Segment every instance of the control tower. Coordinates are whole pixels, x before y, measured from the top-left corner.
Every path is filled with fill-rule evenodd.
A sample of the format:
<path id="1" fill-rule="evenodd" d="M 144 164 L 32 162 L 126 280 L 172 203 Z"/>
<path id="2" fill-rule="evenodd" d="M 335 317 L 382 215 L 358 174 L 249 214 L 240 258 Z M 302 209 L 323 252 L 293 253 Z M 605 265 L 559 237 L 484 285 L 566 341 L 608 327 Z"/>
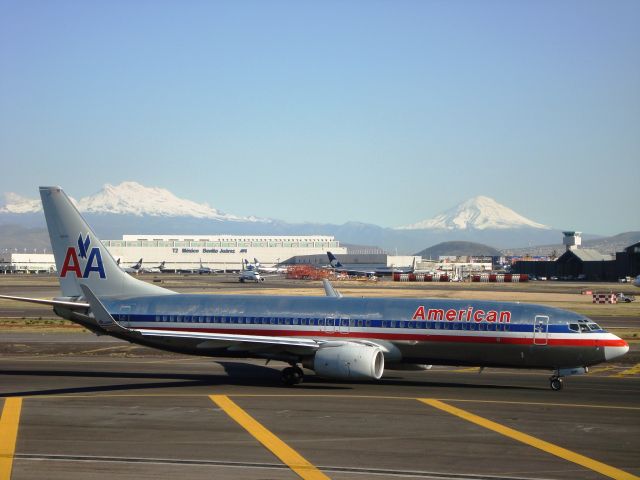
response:
<path id="1" fill-rule="evenodd" d="M 576 250 L 581 244 L 581 232 L 573 231 L 564 231 L 563 234 L 564 234 L 563 243 L 566 247 L 566 251 Z"/>

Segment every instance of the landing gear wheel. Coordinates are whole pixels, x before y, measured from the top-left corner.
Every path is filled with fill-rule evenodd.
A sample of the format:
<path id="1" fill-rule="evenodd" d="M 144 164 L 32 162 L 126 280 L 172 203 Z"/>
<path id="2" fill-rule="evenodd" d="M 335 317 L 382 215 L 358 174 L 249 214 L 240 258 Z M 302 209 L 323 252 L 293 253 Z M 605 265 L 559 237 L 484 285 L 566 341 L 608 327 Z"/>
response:
<path id="1" fill-rule="evenodd" d="M 552 390 L 557 391 L 561 390 L 563 387 L 563 383 L 562 379 L 554 376 L 550 378 L 550 386 Z"/>
<path id="2" fill-rule="evenodd" d="M 296 366 L 297 367 L 288 367 L 283 369 L 281 378 L 284 385 L 287 386 L 292 386 L 303 382 L 303 370 Z"/>

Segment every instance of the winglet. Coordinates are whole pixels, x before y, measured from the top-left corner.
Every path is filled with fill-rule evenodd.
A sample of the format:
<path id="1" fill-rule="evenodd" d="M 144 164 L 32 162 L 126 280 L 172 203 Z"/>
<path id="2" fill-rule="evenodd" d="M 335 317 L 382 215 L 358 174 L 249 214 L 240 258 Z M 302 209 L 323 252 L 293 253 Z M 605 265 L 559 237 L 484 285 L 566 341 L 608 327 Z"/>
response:
<path id="1" fill-rule="evenodd" d="M 327 279 L 323 279 L 322 281 L 327 296 L 330 297 L 342 298 L 343 295 L 335 289 Z"/>
<path id="2" fill-rule="evenodd" d="M 81 284 L 80 287 L 82 290 L 84 295 L 90 306 L 91 311 L 100 327 L 109 332 L 120 331 L 129 331 L 120 325 L 106 309 L 100 301 L 93 293 L 88 286 Z"/>

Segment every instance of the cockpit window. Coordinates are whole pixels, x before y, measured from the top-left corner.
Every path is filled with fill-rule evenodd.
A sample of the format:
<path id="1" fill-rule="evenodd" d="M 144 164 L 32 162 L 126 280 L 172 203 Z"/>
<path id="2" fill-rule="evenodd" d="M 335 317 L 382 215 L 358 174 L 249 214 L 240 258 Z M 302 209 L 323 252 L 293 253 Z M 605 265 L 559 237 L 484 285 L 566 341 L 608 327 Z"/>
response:
<path id="1" fill-rule="evenodd" d="M 576 323 L 573 323 L 569 324 L 569 329 L 573 331 L 578 332 L 580 331 L 579 325 Z"/>
<path id="2" fill-rule="evenodd" d="M 580 331 L 581 332 L 588 332 L 590 331 L 587 325 L 588 324 L 581 323 L 580 325 L 579 323 Z"/>
<path id="3" fill-rule="evenodd" d="M 593 331 L 601 330 L 600 326 L 598 324 L 591 322 L 592 323 L 588 323 L 588 327 Z"/>

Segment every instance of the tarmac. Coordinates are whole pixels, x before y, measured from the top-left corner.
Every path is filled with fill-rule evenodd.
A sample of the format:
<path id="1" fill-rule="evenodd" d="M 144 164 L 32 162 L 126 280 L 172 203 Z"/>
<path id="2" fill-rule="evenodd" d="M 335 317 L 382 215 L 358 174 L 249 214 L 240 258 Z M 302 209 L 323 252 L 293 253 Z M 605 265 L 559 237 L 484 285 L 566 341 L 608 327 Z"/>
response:
<path id="1" fill-rule="evenodd" d="M 13 331 L 0 333 L 0 480 L 44 479 L 149 479 L 182 477 L 192 479 L 361 479 L 365 478 L 484 479 L 569 479 L 638 478 L 640 471 L 640 365 L 634 361 L 597 366 L 587 375 L 567 377 L 563 391 L 550 391 L 546 371 L 438 367 L 425 371 L 386 371 L 381 381 L 348 383 L 323 380 L 307 370 L 304 383 L 291 388 L 279 386 L 281 364 L 184 356 L 147 349 L 108 337 L 76 332 Z M 43 292 L 22 292 L 25 296 L 48 296 Z M 8 314 L 0 308 L 0 319 Z"/>

